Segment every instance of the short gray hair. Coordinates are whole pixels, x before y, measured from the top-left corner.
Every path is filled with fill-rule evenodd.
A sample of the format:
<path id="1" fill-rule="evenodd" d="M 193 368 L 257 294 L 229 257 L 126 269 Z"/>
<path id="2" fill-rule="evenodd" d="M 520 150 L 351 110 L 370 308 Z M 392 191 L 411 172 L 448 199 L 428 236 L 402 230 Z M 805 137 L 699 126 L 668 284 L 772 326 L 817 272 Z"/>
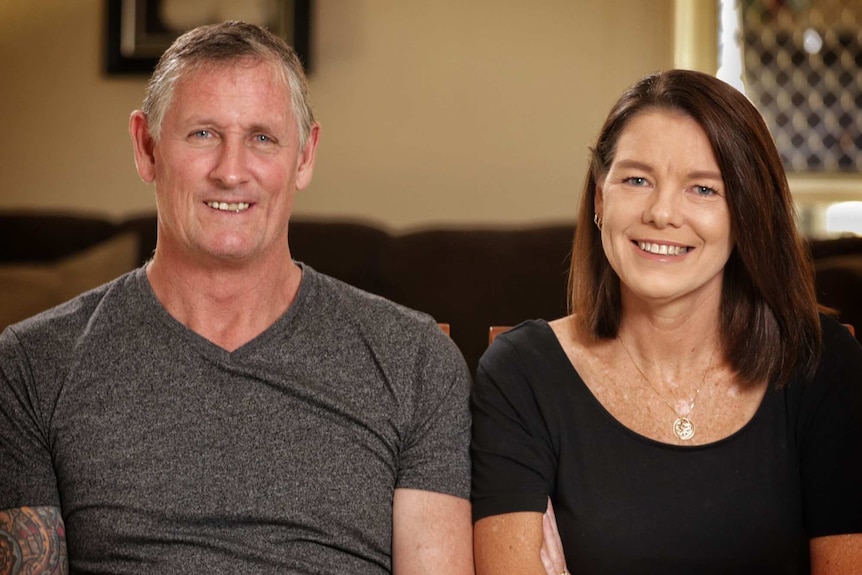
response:
<path id="1" fill-rule="evenodd" d="M 229 64 L 239 60 L 250 59 L 273 63 L 277 73 L 289 88 L 292 110 L 297 122 L 300 149 L 304 148 L 314 122 L 314 116 L 308 100 L 308 87 L 302 64 L 296 52 L 283 40 L 260 26 L 236 21 L 229 21 L 223 23 L 203 26 L 190 30 L 179 37 L 162 55 L 146 88 L 142 109 L 147 118 L 151 134 L 155 140 L 159 140 L 163 118 L 170 104 L 177 84 L 179 80 L 211 64 Z"/>

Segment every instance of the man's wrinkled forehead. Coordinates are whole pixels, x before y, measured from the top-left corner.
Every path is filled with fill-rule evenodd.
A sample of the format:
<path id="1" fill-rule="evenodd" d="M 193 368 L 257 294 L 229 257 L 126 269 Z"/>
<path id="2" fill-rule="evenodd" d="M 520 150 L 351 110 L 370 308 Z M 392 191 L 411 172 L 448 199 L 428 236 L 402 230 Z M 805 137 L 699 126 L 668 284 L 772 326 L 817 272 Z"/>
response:
<path id="1" fill-rule="evenodd" d="M 165 108 L 165 116 L 169 115 L 175 106 L 183 104 L 177 99 L 206 89 L 214 77 L 233 77 L 236 70 L 251 70 L 258 68 L 268 72 L 269 78 L 263 75 L 262 81 L 258 86 L 268 84 L 275 92 L 274 97 L 285 102 L 286 112 L 292 115 L 291 91 L 289 83 L 282 67 L 266 59 L 253 56 L 246 56 L 227 60 L 221 59 L 201 62 L 182 71 L 175 82 L 171 93 L 171 97 Z M 265 82 L 266 78 L 272 81 Z"/>

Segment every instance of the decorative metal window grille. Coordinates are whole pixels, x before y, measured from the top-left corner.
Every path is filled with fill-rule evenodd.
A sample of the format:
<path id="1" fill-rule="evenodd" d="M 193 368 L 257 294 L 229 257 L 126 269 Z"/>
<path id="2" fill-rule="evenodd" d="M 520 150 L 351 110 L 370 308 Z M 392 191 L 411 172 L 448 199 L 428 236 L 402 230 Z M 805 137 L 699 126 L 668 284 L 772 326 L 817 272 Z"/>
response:
<path id="1" fill-rule="evenodd" d="M 746 89 L 749 96 L 762 113 L 774 137 L 786 169 L 790 172 L 832 172 L 855 173 L 862 171 L 862 0 L 741 0 L 742 39 Z"/>

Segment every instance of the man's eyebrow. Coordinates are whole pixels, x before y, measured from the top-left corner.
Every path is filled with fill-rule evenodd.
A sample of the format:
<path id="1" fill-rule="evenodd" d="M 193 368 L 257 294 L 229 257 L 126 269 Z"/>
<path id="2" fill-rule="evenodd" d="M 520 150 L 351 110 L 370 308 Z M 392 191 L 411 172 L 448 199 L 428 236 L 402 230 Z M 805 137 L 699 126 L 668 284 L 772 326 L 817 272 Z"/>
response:
<path id="1" fill-rule="evenodd" d="M 217 128 L 222 128 L 222 124 L 214 118 L 200 115 L 191 115 L 180 121 L 186 125 L 194 125 L 211 126 Z M 273 132 L 277 130 L 273 122 L 269 123 L 256 121 L 248 124 L 242 123 L 241 126 L 244 131 L 258 131 Z"/>
<path id="2" fill-rule="evenodd" d="M 249 125 L 246 129 L 247 132 L 263 132 L 273 134 L 277 132 L 276 128 L 272 124 L 269 125 L 261 123 L 254 123 Z"/>

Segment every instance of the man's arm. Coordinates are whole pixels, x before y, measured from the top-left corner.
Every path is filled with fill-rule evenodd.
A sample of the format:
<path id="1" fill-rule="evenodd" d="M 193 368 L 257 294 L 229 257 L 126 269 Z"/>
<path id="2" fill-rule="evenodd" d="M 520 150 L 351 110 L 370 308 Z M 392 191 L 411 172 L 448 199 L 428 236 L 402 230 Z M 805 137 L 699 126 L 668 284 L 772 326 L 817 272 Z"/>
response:
<path id="1" fill-rule="evenodd" d="M 36 573 L 50 575 L 68 573 L 65 530 L 59 507 L 25 507 L 9 509 L 0 511 L 0 575 L 12 575 Z"/>
<path id="2" fill-rule="evenodd" d="M 394 575 L 436 575 L 442 573 L 454 575 L 470 575 L 474 574 L 472 547 L 471 508 L 468 500 L 440 493 L 413 489 L 400 488 L 395 490 L 393 504 L 393 524 L 392 563 Z"/>

